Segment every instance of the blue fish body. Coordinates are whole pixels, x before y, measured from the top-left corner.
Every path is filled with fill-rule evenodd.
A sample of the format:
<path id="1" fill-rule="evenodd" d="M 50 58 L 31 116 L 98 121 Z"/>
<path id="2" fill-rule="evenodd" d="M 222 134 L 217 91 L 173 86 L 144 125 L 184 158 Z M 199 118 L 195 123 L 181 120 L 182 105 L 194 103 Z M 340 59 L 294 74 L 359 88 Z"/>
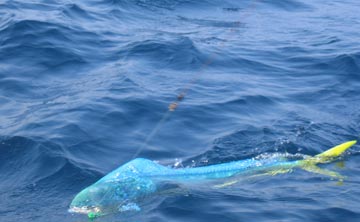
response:
<path id="1" fill-rule="evenodd" d="M 108 174 L 92 185 L 86 188 L 76 195 L 70 206 L 70 212 L 85 213 L 90 217 L 98 216 L 114 212 L 140 211 L 141 202 L 158 193 L 166 191 L 169 187 L 165 186 L 167 184 L 183 184 L 196 183 L 232 177 L 245 174 L 253 175 L 259 173 L 275 171 L 281 170 L 285 172 L 295 167 L 300 167 L 311 172 L 322 173 L 331 176 L 337 176 L 339 175 L 330 171 L 322 170 L 314 165 L 321 163 L 326 163 L 332 161 L 343 152 L 357 142 L 351 141 L 346 143 L 339 145 L 319 155 L 301 160 L 296 160 L 290 161 L 283 158 L 255 159 L 250 159 L 231 162 L 201 167 L 176 169 L 164 166 L 147 159 L 139 158 L 133 160 L 121 166 Z"/>

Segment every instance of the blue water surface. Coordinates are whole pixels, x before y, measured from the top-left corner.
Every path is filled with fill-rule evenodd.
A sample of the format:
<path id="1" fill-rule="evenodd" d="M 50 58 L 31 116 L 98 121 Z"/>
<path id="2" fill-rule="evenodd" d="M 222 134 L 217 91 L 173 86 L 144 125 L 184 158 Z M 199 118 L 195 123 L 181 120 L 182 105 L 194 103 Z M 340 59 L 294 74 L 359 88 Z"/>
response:
<path id="1" fill-rule="evenodd" d="M 346 140 L 360 139 L 360 2 L 355 0 L 330 1 L 312 0 L 241 0 L 91 0 L 83 1 L 61 0 L 5 0 L 0 2 L 0 221 L 87 221 L 87 216 L 67 213 L 68 205 L 77 193 L 120 165 L 136 157 L 148 158 L 169 166 L 176 165 L 187 167 L 213 164 L 255 157 L 263 153 L 282 153 L 314 155 Z M 138 215 L 125 219 L 118 215 L 100 218 L 95 221 L 163 221 L 180 222 L 223 221 L 360 221 L 360 154 L 358 145 L 346 152 L 342 160 L 323 167 L 340 172 L 347 177 L 342 185 L 325 176 L 297 170 L 291 173 L 245 180 L 224 189 L 201 188 L 159 198 Z M 172 113 L 167 108 L 179 95 L 186 96 Z"/>

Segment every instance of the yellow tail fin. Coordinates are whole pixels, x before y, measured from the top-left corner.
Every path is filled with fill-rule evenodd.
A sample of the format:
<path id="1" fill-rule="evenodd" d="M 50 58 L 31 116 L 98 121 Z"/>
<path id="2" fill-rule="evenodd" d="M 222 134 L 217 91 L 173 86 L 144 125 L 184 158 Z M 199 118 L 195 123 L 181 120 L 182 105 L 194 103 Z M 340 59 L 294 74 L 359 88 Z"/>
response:
<path id="1" fill-rule="evenodd" d="M 330 161 L 339 156 L 348 149 L 356 143 L 358 141 L 354 140 L 353 141 L 349 141 L 336 146 L 322 153 L 315 156 L 314 159 L 316 163 L 325 163 Z"/>
<path id="2" fill-rule="evenodd" d="M 352 141 L 349 141 L 336 146 L 322 153 L 317 155 L 317 157 L 336 157 L 340 155 L 345 151 L 352 146 L 358 142 L 355 140 Z"/>
<path id="3" fill-rule="evenodd" d="M 308 158 L 301 161 L 301 163 L 305 165 L 309 164 L 326 163 L 330 162 L 340 155 L 352 146 L 358 141 L 354 140 L 353 141 L 349 141 L 329 149 L 324 152 L 313 157 Z"/>
<path id="4" fill-rule="evenodd" d="M 303 160 L 301 160 L 301 168 L 307 171 L 311 172 L 325 175 L 342 180 L 344 176 L 342 176 L 336 172 L 331 171 L 323 169 L 320 168 L 316 166 L 316 164 L 321 163 L 326 163 L 330 162 L 334 160 L 338 157 L 357 142 L 356 140 L 352 140 L 354 141 L 349 141 L 342 144 L 336 146 L 324 152 L 313 157 L 308 158 Z"/>

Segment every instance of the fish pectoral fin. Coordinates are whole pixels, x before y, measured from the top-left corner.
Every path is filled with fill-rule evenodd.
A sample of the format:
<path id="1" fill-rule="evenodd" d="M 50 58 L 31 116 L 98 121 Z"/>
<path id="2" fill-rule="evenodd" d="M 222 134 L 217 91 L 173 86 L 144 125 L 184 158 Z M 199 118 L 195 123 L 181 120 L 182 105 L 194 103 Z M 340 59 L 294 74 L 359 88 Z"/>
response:
<path id="1" fill-rule="evenodd" d="M 182 184 L 174 183 L 166 181 L 164 182 L 159 184 L 157 188 L 159 191 L 156 193 L 159 195 L 163 195 L 180 194 L 184 194 L 189 193 L 188 189 L 183 185 Z"/>
<path id="2" fill-rule="evenodd" d="M 88 215 L 89 220 L 91 220 L 91 221 L 95 219 L 96 218 L 103 216 L 105 216 L 105 214 L 100 212 L 92 212 L 88 213 Z"/>
<path id="3" fill-rule="evenodd" d="M 310 164 L 308 165 L 302 166 L 302 169 L 306 170 L 306 171 L 314 173 L 328 176 L 332 178 L 339 179 L 337 180 L 341 181 L 346 178 L 345 177 L 339 173 L 337 172 L 325 169 L 323 169 L 319 167 L 314 164 Z"/>
<path id="4" fill-rule="evenodd" d="M 137 212 L 141 210 L 141 209 L 136 203 L 130 202 L 132 203 L 128 203 L 119 207 L 119 211 L 122 212 L 133 211 Z"/>

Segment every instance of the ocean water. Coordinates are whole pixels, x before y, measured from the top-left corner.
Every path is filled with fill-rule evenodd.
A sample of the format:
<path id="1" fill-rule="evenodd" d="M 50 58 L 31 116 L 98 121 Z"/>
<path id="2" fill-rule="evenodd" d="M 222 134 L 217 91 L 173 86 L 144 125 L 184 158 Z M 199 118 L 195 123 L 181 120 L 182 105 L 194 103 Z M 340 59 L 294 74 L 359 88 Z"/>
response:
<path id="1" fill-rule="evenodd" d="M 360 2 L 353 0 L 334 1 L 306 0 L 245 0 L 241 1 L 219 0 L 94 0 L 82 1 L 60 0 L 2 0 L 0 4 L 0 221 L 88 221 L 86 216 L 67 213 L 71 200 L 77 193 L 120 165 L 136 157 L 148 158 L 169 166 L 192 167 L 256 157 L 261 154 L 285 153 L 307 155 L 314 155 L 347 140 L 359 139 L 360 127 Z M 346 177 L 342 185 L 325 176 L 297 170 L 291 173 L 245 180 L 226 188 L 216 190 L 204 187 L 186 192 L 162 197 L 150 204 L 148 209 L 130 218 L 123 218 L 119 215 L 99 218 L 95 221 L 197 221 L 360 221 L 360 150 L 357 144 L 338 161 L 322 167 L 340 172 Z M 177 101 L 178 94 L 184 96 L 173 113 L 168 111 L 169 104 Z"/>

